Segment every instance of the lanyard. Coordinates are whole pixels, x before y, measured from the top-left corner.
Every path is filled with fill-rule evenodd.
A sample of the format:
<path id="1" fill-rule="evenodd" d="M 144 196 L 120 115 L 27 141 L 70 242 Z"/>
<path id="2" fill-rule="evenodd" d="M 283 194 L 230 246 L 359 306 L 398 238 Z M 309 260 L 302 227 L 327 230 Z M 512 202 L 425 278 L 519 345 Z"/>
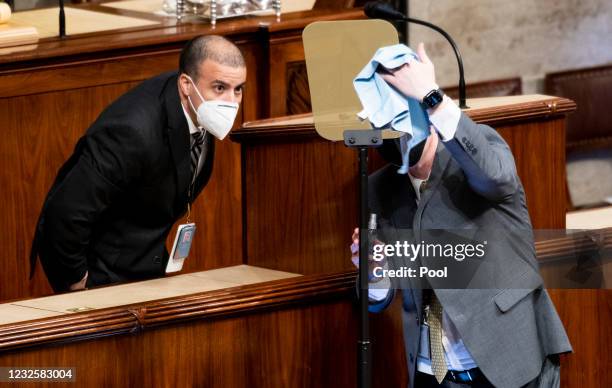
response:
<path id="1" fill-rule="evenodd" d="M 187 213 L 186 222 L 190 224 L 191 206 L 192 198 L 192 194 L 194 190 L 194 186 L 198 175 L 201 159 L 203 154 L 207 151 L 207 147 L 205 147 L 206 143 L 206 137 L 208 131 L 204 130 L 202 148 L 197 161 L 191 182 L 189 188 L 188 194 L 187 209 Z"/>

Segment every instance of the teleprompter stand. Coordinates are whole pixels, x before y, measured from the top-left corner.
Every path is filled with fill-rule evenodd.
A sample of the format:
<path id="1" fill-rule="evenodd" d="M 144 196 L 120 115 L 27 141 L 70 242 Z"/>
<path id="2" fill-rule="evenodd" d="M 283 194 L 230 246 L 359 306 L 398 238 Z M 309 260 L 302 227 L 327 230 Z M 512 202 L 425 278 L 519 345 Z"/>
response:
<path id="1" fill-rule="evenodd" d="M 395 27 L 387 21 L 379 20 L 352 20 L 348 21 L 320 21 L 314 22 L 305 27 L 302 35 L 312 107 L 314 126 L 319 136 L 328 141 L 343 141 L 346 146 L 356 149 L 358 154 L 359 178 L 358 202 L 359 206 L 359 284 L 360 308 L 358 347 L 358 363 L 356 368 L 358 388 L 370 388 L 372 379 L 371 350 L 369 330 L 368 303 L 368 259 L 369 255 L 368 210 L 368 149 L 383 145 L 383 139 L 397 138 L 400 134 L 392 131 L 384 130 L 371 130 L 371 123 L 362 119 L 357 113 L 364 109 L 354 89 L 353 82 L 355 77 L 371 59 L 373 55 L 380 47 L 397 44 L 399 40 Z"/>
<path id="2" fill-rule="evenodd" d="M 369 246 L 368 221 L 369 217 L 368 204 L 368 148 L 379 147 L 383 144 L 382 130 L 345 130 L 343 133 L 345 145 L 357 149 L 358 153 L 359 177 L 359 190 L 358 195 L 359 217 L 359 271 L 358 280 L 359 286 L 360 320 L 358 344 L 358 388 L 367 388 L 371 387 L 372 369 L 371 346 L 369 330 L 368 289 L 368 266 Z"/>

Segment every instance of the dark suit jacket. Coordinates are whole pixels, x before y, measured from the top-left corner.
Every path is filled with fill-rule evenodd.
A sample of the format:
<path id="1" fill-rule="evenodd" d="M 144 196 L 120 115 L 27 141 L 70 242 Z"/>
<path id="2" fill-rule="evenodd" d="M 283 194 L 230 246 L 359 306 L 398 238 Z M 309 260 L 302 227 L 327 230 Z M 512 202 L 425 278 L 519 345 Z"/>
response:
<path id="1" fill-rule="evenodd" d="M 520 387 L 537 377 L 546 356 L 571 351 L 571 346 L 554 306 L 542 284 L 535 253 L 532 231 L 523 188 L 517 173 L 511 151 L 499 134 L 488 126 L 478 125 L 462 114 L 454 139 L 439 144 L 427 187 L 417 206 L 415 193 L 408 176 L 396 174 L 397 166 L 389 165 L 374 173 L 369 179 L 369 199 L 371 211 L 379 215 L 379 222 L 389 243 L 388 236 L 398 236 L 398 230 L 412 234 L 415 241 L 420 242 L 427 231 L 443 230 L 454 232 L 462 231 L 489 234 L 489 248 L 496 244 L 500 246 L 484 259 L 494 265 L 496 280 L 485 287 L 456 289 L 431 285 L 449 317 L 455 325 L 471 355 L 487 378 L 497 387 Z M 403 325 L 407 360 L 412 388 L 414 380 L 422 319 L 422 289 L 411 279 L 404 279 L 394 284 L 401 291 L 403 302 Z M 384 301 L 370 305 L 372 311 L 380 311 L 390 303 L 396 293 L 392 291 Z M 396 147 L 386 147 L 386 156 L 391 159 L 400 157 Z M 504 287 L 495 287 L 496 281 Z"/>
<path id="2" fill-rule="evenodd" d="M 36 229 L 31 255 L 32 272 L 38 255 L 54 291 L 62 291 L 81 279 L 89 271 L 88 286 L 161 276 L 164 272 L 168 257 L 165 242 L 172 225 L 186 212 L 191 175 L 190 166 L 190 137 L 187 122 L 182 109 L 178 92 L 176 72 L 169 72 L 145 81 L 119 98 L 106 108 L 78 142 L 72 155 L 60 169 L 44 203 Z M 214 142 L 211 135 L 206 135 L 205 162 L 196 180 L 191 200 L 195 198 L 206 184 L 212 171 L 214 152 Z"/>

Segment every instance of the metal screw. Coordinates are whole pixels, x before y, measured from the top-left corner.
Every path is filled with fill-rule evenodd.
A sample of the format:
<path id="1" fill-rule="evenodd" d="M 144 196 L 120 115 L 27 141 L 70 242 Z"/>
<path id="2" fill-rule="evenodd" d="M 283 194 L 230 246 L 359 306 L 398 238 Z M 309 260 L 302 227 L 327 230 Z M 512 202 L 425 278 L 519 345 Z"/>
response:
<path id="1" fill-rule="evenodd" d="M 355 144 L 356 141 L 354 137 L 350 137 L 348 140 L 350 144 Z"/>
<path id="2" fill-rule="evenodd" d="M 378 138 L 377 137 L 373 137 L 371 140 L 372 143 L 375 144 L 378 142 Z"/>

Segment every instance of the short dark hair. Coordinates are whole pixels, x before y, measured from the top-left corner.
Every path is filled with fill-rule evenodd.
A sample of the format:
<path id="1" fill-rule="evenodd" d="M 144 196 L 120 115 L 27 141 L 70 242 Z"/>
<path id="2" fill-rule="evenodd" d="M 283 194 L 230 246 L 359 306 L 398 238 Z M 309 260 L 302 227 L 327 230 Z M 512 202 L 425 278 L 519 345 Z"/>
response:
<path id="1" fill-rule="evenodd" d="M 209 59 L 221 64 L 233 67 L 245 67 L 245 60 L 239 48 L 229 40 L 221 36 L 215 35 L 203 35 L 194 38 L 187 42 L 180 54 L 179 63 L 179 71 L 188 75 L 194 79 L 194 81 L 198 79 L 199 75 L 198 73 L 200 64 Z"/>

